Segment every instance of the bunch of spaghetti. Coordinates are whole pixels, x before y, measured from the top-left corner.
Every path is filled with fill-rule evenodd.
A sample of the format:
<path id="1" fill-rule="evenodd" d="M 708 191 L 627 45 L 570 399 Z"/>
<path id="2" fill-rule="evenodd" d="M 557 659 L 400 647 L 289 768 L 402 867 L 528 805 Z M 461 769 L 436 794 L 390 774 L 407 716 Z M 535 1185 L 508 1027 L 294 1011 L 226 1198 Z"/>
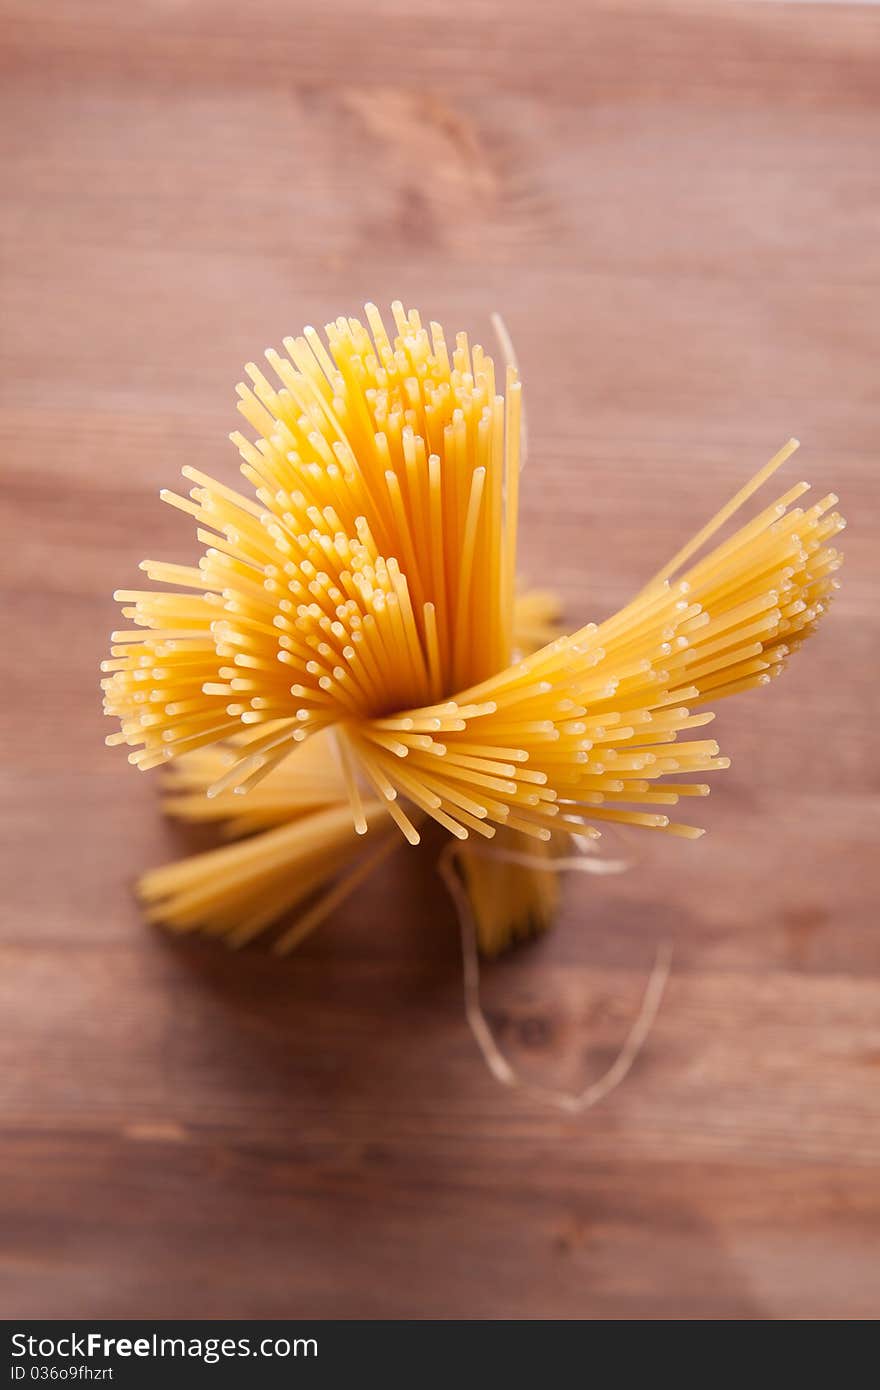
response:
<path id="1" fill-rule="evenodd" d="M 459 840 L 497 838 L 548 855 L 547 872 L 512 868 L 493 876 L 478 856 L 462 860 L 483 950 L 492 953 L 523 929 L 545 924 L 553 909 L 552 854 L 599 835 L 601 824 L 614 821 L 693 839 L 702 831 L 667 814 L 680 801 L 708 794 L 703 775 L 729 765 L 705 730 L 715 701 L 769 683 L 829 605 L 841 556 L 830 543 L 843 525 L 832 494 L 811 506 L 799 505 L 809 485 L 799 482 L 707 553 L 706 544 L 797 447 L 791 440 L 625 608 L 602 623 L 555 636 L 552 598 L 515 591 L 522 387 L 512 364 L 499 382 L 491 358 L 462 334 L 448 344 L 441 327 L 394 303 L 392 336 L 374 305 L 366 306 L 366 323 L 340 317 L 321 338 L 312 328 L 265 354 L 271 376 L 250 363 L 238 405 L 253 435 L 234 434 L 249 491 L 241 494 L 186 466 L 189 497 L 163 492 L 162 498 L 194 519 L 202 553 L 193 567 L 144 560 L 142 570 L 163 589 L 118 591 L 128 626 L 114 634 L 104 685 L 105 709 L 121 726 L 107 741 L 130 746 L 129 761 L 144 770 L 174 761 L 167 808 L 179 818 L 222 821 L 235 843 L 151 872 L 140 885 L 151 915 L 180 930 L 206 930 L 239 944 L 286 917 L 276 947 L 289 950 L 402 839 L 416 845 L 428 819 Z"/>

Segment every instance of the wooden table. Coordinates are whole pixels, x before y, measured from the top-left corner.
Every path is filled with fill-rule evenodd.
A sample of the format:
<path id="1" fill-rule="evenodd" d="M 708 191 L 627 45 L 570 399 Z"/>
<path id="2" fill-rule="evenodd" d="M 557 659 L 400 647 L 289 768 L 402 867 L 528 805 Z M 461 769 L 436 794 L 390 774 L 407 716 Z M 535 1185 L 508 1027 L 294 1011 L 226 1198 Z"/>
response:
<path id="1" fill-rule="evenodd" d="M 444 8 L 403 0 L 93 2 L 2 0 L 3 86 L 2 550 L 6 592 L 3 788 L 6 867 L 0 959 L 0 1311 L 10 1316 L 201 1316 L 815 1318 L 880 1314 L 880 951 L 876 924 L 878 365 L 880 358 L 880 12 L 868 6 L 488 0 Z M 850 518 L 844 591 L 824 630 L 770 691 L 729 704 L 715 727 L 734 763 L 699 809 L 711 833 L 699 843 L 640 839 L 641 863 L 624 877 L 588 881 L 571 919 L 552 940 L 491 975 L 492 1010 L 504 1040 L 536 1074 L 596 1075 L 624 1036 L 658 940 L 675 942 L 674 974 L 648 1046 L 625 1084 L 598 1109 L 572 1120 L 499 1088 L 483 1067 L 463 1020 L 455 922 L 430 862 L 404 852 L 292 959 L 171 941 L 142 925 L 129 888 L 137 871 L 181 849 L 156 810 L 156 784 L 104 747 L 96 671 L 115 617 L 111 590 L 132 582 L 143 554 L 187 561 L 191 532 L 155 495 L 185 461 L 232 480 L 233 388 L 244 360 L 302 325 L 398 296 L 487 340 L 489 311 L 503 310 L 522 359 L 531 428 L 522 535 L 524 572 L 559 588 L 572 623 L 612 610 L 792 432 L 805 443 L 792 472 L 839 491 Z"/>

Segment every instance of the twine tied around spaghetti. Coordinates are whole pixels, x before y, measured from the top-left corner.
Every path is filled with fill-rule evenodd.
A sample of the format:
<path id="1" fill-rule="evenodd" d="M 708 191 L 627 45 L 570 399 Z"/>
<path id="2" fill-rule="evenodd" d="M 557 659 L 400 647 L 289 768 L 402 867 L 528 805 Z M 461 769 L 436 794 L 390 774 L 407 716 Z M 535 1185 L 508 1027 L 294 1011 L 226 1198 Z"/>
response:
<path id="1" fill-rule="evenodd" d="M 638 1012 L 612 1064 L 596 1079 L 577 1092 L 543 1086 L 524 1077 L 503 1053 L 482 1006 L 480 991 L 480 957 L 474 913 L 456 863 L 464 852 L 546 873 L 572 871 L 598 875 L 624 873 L 631 865 L 626 859 L 605 859 L 597 854 L 592 841 L 578 841 L 578 853 L 549 861 L 515 850 L 470 847 L 467 851 L 459 841 L 446 844 L 436 866 L 455 906 L 459 922 L 462 958 L 465 1017 L 489 1072 L 499 1084 L 514 1089 L 530 1099 L 551 1106 L 567 1114 L 583 1113 L 608 1096 L 627 1076 L 647 1040 L 659 1012 L 671 968 L 672 946 L 668 941 L 659 944 Z"/>

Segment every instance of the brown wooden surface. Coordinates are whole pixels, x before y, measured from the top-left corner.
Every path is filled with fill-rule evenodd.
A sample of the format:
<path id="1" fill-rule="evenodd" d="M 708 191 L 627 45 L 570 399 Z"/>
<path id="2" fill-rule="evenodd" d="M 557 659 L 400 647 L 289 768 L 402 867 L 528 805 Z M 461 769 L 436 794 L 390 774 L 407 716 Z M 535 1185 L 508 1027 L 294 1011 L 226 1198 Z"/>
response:
<path id="1" fill-rule="evenodd" d="M 455 8 L 398 0 L 250 1 L 3 0 L 2 11 L 3 311 L 0 372 L 4 597 L 3 922 L 0 944 L 0 1312 L 7 1316 L 862 1317 L 880 1314 L 880 947 L 877 934 L 876 588 L 880 326 L 880 11 L 867 6 L 482 0 Z M 595 1112 L 570 1121 L 500 1089 L 483 1068 L 462 1017 L 455 923 L 430 866 L 405 853 L 290 961 L 169 941 L 141 924 L 129 890 L 134 874 L 180 848 L 157 812 L 154 783 L 104 746 L 96 672 L 115 613 L 110 596 L 146 554 L 186 561 L 190 529 L 155 497 L 184 461 L 232 478 L 233 389 L 244 361 L 291 330 L 397 295 L 486 339 L 490 310 L 503 310 L 522 358 L 531 428 L 522 539 L 525 573 L 560 589 L 573 623 L 614 608 L 791 432 L 805 443 L 792 471 L 840 493 L 850 521 L 844 591 L 827 625 L 776 687 L 725 707 L 715 727 L 734 763 L 699 809 L 711 833 L 697 844 L 642 839 L 643 862 L 625 878 L 586 881 L 579 907 L 550 942 L 492 975 L 492 1008 L 503 1037 L 536 1073 L 596 1074 L 624 1034 L 658 939 L 675 941 L 675 971 L 650 1043 L 626 1084 Z"/>

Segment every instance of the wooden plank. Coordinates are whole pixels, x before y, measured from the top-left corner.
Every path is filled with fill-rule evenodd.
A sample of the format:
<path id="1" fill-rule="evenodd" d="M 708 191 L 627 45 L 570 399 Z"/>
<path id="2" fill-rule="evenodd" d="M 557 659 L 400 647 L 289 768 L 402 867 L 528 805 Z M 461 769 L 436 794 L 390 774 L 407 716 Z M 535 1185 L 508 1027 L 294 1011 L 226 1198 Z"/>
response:
<path id="1" fill-rule="evenodd" d="M 877 949 L 876 365 L 880 351 L 880 14 L 866 6 L 585 3 L 504 0 L 424 14 L 409 0 L 329 0 L 322 7 L 200 0 L 181 5 L 3 0 L 0 146 L 7 196 L 0 220 L 4 312 L 0 330 L 0 545 L 7 660 L 0 799 L 6 868 L 0 947 L 0 1305 L 7 1316 L 870 1317 L 879 1314 L 880 956 Z M 182 847 L 158 816 L 154 783 L 104 746 L 96 673 L 114 617 L 113 588 L 131 582 L 142 555 L 186 561 L 191 531 L 155 498 L 185 461 L 232 481 L 233 388 L 245 361 L 292 329 L 398 295 L 487 340 L 491 310 L 503 310 L 525 370 L 531 449 L 523 490 L 522 566 L 530 580 L 558 588 L 573 623 L 611 612 L 792 432 L 805 443 L 793 472 L 839 492 L 850 521 L 844 589 L 826 627 L 776 687 L 724 709 L 714 729 L 734 763 L 697 810 L 711 833 L 698 844 L 628 837 L 631 873 L 579 883 L 554 938 L 485 973 L 485 1002 L 502 1041 L 526 1072 L 574 1085 L 607 1066 L 633 1015 L 657 942 L 675 944 L 674 974 L 650 1042 L 625 1085 L 597 1110 L 572 1121 L 495 1086 L 463 1024 L 456 926 L 429 857 L 402 853 L 290 961 L 167 940 L 142 926 L 129 887 L 138 872 Z"/>

